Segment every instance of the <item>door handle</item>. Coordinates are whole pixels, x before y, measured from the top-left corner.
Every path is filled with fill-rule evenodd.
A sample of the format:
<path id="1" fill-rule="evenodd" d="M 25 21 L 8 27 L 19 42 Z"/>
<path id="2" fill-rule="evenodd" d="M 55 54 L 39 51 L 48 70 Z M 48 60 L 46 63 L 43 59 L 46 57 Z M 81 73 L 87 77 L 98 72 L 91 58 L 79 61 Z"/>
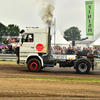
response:
<path id="1" fill-rule="evenodd" d="M 35 47 L 30 47 L 33 48 Z"/>

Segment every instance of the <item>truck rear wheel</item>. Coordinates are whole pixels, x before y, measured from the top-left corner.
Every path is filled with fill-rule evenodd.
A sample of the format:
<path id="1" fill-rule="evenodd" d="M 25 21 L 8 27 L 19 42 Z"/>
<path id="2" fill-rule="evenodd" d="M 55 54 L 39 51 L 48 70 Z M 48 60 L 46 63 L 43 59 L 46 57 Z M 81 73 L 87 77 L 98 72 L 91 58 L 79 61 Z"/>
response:
<path id="1" fill-rule="evenodd" d="M 90 65 L 87 61 L 83 60 L 84 61 L 80 60 L 82 61 L 77 62 L 75 68 L 76 68 L 76 72 L 81 74 L 85 74 L 89 72 L 90 70 Z"/>
<path id="2" fill-rule="evenodd" d="M 28 70 L 33 72 L 37 72 L 41 70 L 41 65 L 39 60 L 37 59 L 30 59 L 27 64 L 27 66 Z"/>

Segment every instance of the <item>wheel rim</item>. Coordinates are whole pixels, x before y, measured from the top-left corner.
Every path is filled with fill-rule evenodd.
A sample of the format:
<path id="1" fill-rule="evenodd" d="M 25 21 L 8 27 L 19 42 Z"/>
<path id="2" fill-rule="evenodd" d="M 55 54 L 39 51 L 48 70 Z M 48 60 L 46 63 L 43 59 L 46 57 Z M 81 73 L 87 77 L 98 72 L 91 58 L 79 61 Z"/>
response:
<path id="1" fill-rule="evenodd" d="M 81 72 L 85 72 L 87 69 L 87 64 L 83 63 L 79 64 L 79 69 Z"/>
<path id="2" fill-rule="evenodd" d="M 30 64 L 30 68 L 33 70 L 37 69 L 38 68 L 38 64 L 35 62 L 31 62 Z"/>

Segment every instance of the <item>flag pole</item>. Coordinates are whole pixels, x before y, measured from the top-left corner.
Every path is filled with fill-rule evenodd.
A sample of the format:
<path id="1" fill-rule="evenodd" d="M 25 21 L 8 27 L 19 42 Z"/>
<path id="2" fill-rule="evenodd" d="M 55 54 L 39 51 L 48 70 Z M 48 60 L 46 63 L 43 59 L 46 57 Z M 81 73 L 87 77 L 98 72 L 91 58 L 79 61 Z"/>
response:
<path id="1" fill-rule="evenodd" d="M 55 46 L 56 35 L 55 37 L 56 30 L 56 18 L 54 18 L 54 48 Z"/>

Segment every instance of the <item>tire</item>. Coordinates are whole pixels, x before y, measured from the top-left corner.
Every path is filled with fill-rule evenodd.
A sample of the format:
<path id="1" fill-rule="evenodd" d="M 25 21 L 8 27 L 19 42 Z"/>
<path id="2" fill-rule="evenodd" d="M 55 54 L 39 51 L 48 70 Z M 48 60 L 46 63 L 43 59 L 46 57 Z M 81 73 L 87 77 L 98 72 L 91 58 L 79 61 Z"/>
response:
<path id="1" fill-rule="evenodd" d="M 27 64 L 27 67 L 29 71 L 34 72 L 39 72 L 41 69 L 41 65 L 39 60 L 37 59 L 30 59 Z"/>
<path id="2" fill-rule="evenodd" d="M 75 69 L 76 67 L 76 72 L 80 74 L 84 74 L 89 73 L 90 69 L 90 65 L 88 61 L 82 60 L 84 61 L 80 60 L 82 61 L 78 61 L 76 64 Z"/>

